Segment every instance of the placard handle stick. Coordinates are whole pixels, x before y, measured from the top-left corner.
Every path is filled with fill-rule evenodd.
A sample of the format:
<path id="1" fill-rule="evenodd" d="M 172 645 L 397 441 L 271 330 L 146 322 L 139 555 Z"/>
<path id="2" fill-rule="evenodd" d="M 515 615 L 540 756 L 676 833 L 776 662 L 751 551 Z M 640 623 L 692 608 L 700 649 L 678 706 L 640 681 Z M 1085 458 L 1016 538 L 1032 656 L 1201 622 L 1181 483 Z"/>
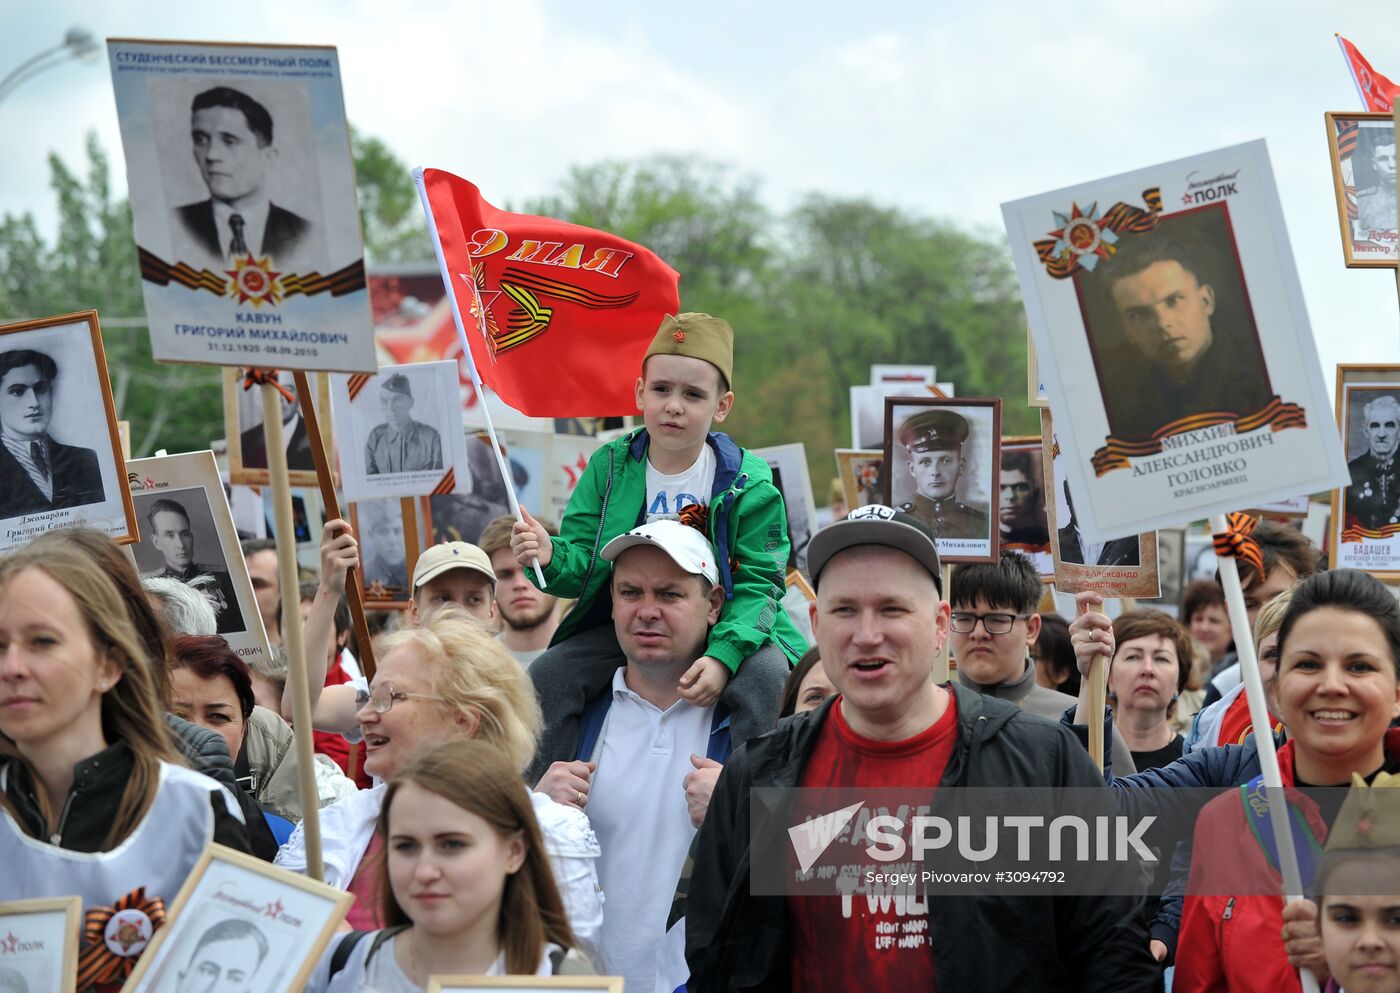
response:
<path id="1" fill-rule="evenodd" d="M 1284 899 L 1289 902 L 1303 897 L 1304 891 L 1272 732 L 1272 728 L 1236 558 L 1229 555 L 1218 555 L 1217 562 L 1244 685 L 1267 797 L 1270 822 L 1277 846 L 1279 863 L 1284 886 Z M 1300 979 L 1305 993 L 1316 993 L 1319 989 L 1316 978 L 1309 970 L 1300 970 Z M 1224 535 L 1229 529 L 1225 515 L 1214 515 L 1211 519 L 1212 532 Z"/>
<path id="2" fill-rule="evenodd" d="M 327 514 L 333 519 L 344 518 L 339 504 L 328 453 L 324 447 L 319 422 L 320 415 L 312 398 L 307 373 L 295 370 L 294 377 L 302 415 L 305 422 L 320 494 Z M 358 658 L 366 680 L 372 680 L 376 667 L 364 603 L 362 585 L 357 574 L 359 570 L 351 570 L 347 573 L 346 592 L 358 649 Z M 410 570 L 417 557 L 407 560 Z"/>
<path id="3" fill-rule="evenodd" d="M 422 539 L 417 511 L 419 497 L 403 497 L 401 501 L 401 509 L 405 539 L 406 563 L 416 563 L 422 551 Z M 411 586 L 412 565 L 409 565 L 409 577 Z M 412 597 L 412 589 L 408 595 Z"/>
<path id="4" fill-rule="evenodd" d="M 313 880 L 324 881 L 318 798 L 316 786 L 309 687 L 303 649 L 296 543 L 279 391 L 276 383 L 265 381 L 261 384 L 265 439 L 273 501 L 282 603 L 281 626 L 292 698 L 299 789 L 302 807 L 307 873 Z M 320 446 L 314 425 L 307 423 L 308 434 L 313 440 L 313 452 Z M 299 374 L 298 388 L 306 398 L 304 375 Z M 304 402 L 303 409 L 313 405 Z"/>
<path id="5" fill-rule="evenodd" d="M 944 642 L 934 661 L 932 680 L 936 685 L 942 685 L 948 682 L 950 678 L 950 666 L 949 662 L 951 637 L 947 637 Z M 945 602 L 949 600 L 950 585 L 953 566 L 949 564 L 941 564 L 941 582 L 943 598 Z"/>
<path id="6" fill-rule="evenodd" d="M 1106 709 L 1106 679 L 1109 656 L 1105 653 L 1095 655 L 1086 678 L 1089 690 L 1088 713 L 1088 735 L 1090 756 L 1101 771 L 1104 767 L 1104 721 Z M 1079 607 L 1079 617 L 1089 612 L 1089 604 L 1081 603 Z"/>
<path id="7" fill-rule="evenodd" d="M 504 482 L 511 512 L 517 521 L 523 521 L 510 467 L 500 444 L 483 391 L 483 385 L 474 362 L 458 304 L 451 275 L 448 269 L 439 233 L 427 193 L 422 168 L 415 168 L 412 173 L 433 243 L 442 281 L 449 301 L 463 356 L 468 366 L 477 398 L 496 460 Z M 536 558 L 532 563 L 540 590 L 547 587 L 541 566 Z"/>

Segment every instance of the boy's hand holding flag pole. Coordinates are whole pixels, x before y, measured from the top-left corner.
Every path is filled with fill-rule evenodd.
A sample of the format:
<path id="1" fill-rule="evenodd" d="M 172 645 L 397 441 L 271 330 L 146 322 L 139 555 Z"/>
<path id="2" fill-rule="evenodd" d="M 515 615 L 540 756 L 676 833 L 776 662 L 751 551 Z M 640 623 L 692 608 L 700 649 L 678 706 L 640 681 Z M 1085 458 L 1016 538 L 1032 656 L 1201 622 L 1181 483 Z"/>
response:
<path id="1" fill-rule="evenodd" d="M 487 203 L 473 184 L 442 170 L 416 168 L 413 172 L 462 348 L 516 520 L 523 520 L 512 478 L 482 392 L 483 379 L 504 401 L 523 414 L 540 417 L 625 415 L 635 410 L 632 370 L 638 368 L 662 318 L 679 310 L 678 274 L 648 249 L 604 232 L 548 218 L 505 212 Z M 465 306 L 477 334 L 467 335 L 462 312 Z M 541 589 L 546 584 L 537 558 L 533 566 Z"/>

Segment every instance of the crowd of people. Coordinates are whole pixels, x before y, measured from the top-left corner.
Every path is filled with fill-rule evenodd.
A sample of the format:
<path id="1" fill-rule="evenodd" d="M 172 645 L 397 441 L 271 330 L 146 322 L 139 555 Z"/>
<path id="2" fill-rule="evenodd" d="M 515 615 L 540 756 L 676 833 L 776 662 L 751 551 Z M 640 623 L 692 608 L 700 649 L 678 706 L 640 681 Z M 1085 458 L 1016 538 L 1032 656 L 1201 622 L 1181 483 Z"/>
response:
<path id="1" fill-rule="evenodd" d="M 878 504 L 854 509 L 813 534 L 806 551 L 814 645 L 807 647 L 780 603 L 791 550 L 769 468 L 715 428 L 732 407 L 733 330 L 719 318 L 684 313 L 664 320 L 636 381 L 643 426 L 604 446 L 588 465 L 558 529 L 528 513 L 490 523 L 477 543 L 436 544 L 410 564 L 410 606 L 371 646 L 357 645 L 343 594 L 360 549 L 348 521 L 326 522 L 317 577 L 298 592 L 317 746 L 315 779 L 324 881 L 354 898 L 345 923 L 312 967 L 308 991 L 425 991 L 432 975 L 543 975 L 591 972 L 624 977 L 628 993 L 725 990 L 1294 990 L 1305 968 L 1328 990 L 1400 992 L 1400 896 L 1400 794 L 1400 653 L 1400 609 L 1392 592 L 1365 572 L 1319 570 L 1319 552 L 1293 527 L 1261 521 L 1249 537 L 1259 556 L 1239 563 L 1283 781 L 1289 787 L 1350 787 L 1292 799 L 1307 898 L 1286 904 L 1273 831 L 1260 815 L 1262 763 L 1220 585 L 1204 581 L 1187 589 L 1179 620 L 1157 609 L 1105 614 L 1101 596 L 1081 593 L 1075 619 L 1040 612 L 1042 579 L 1023 553 L 953 569 L 947 589 L 933 529 L 920 517 Z M 310 873 L 286 665 L 279 653 L 250 667 L 222 638 L 209 594 L 168 576 L 143 576 L 105 534 L 79 528 L 52 531 L 0 559 L 0 900 L 79 895 L 86 911 L 142 900 L 168 907 L 212 840 L 292 873 Z M 933 808 L 963 787 L 1073 787 L 1106 811 L 1159 821 L 1154 864 L 1124 891 L 883 893 L 854 878 L 823 892 L 772 892 L 759 877 L 814 878 L 792 852 L 765 848 L 772 790 L 914 790 Z M 275 545 L 251 542 L 243 550 L 267 634 L 279 644 L 283 605 Z M 1093 712 L 1091 671 L 1105 657 L 1108 711 Z M 118 989 L 123 972 L 81 972 L 80 990 Z M 1104 728 L 1104 767 L 1089 758 L 1089 723 Z M 944 652 L 954 664 L 948 683 L 933 681 Z"/>

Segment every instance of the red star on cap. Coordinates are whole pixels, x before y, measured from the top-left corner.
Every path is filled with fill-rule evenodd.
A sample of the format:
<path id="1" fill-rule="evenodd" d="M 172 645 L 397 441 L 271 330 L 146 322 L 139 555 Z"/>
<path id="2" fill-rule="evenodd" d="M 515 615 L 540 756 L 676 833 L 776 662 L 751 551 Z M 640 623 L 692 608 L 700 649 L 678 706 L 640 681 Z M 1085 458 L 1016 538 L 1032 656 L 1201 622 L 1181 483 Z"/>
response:
<path id="1" fill-rule="evenodd" d="M 673 339 L 678 343 L 684 342 L 685 338 L 685 332 L 681 330 L 673 331 Z"/>

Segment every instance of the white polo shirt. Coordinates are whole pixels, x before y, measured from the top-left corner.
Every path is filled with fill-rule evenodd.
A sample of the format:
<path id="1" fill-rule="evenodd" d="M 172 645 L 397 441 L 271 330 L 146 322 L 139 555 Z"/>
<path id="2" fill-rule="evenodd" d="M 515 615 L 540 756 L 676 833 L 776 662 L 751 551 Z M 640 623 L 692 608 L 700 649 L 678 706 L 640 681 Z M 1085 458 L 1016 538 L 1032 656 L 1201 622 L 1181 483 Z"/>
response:
<path id="1" fill-rule="evenodd" d="M 599 943 L 602 974 L 623 975 L 628 993 L 651 993 L 654 984 L 656 947 L 663 935 L 678 880 L 695 831 L 688 812 L 683 783 L 692 766 L 690 755 L 705 756 L 715 708 L 700 708 L 680 699 L 664 712 L 629 689 L 624 680 L 625 667 L 617 669 L 612 686 L 613 701 L 606 716 L 596 754 L 597 766 L 585 808 L 600 844 L 599 879 L 607 902 Z"/>

